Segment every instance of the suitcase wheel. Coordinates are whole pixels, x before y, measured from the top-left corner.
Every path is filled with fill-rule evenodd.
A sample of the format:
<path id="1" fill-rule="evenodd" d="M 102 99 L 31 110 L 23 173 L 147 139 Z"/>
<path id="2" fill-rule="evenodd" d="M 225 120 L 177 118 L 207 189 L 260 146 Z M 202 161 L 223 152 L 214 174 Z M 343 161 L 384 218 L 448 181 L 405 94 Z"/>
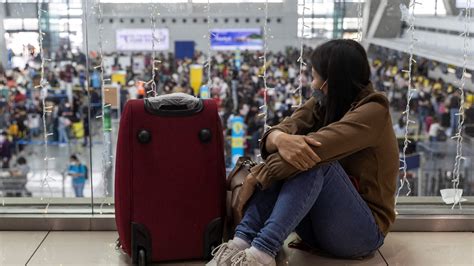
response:
<path id="1" fill-rule="evenodd" d="M 140 249 L 138 255 L 138 265 L 141 266 L 145 266 L 147 261 L 146 257 L 146 253 L 144 249 Z"/>
<path id="2" fill-rule="evenodd" d="M 204 237 L 204 258 L 208 260 L 212 259 L 212 255 L 211 254 L 214 249 L 219 245 L 220 245 L 222 241 L 223 225 L 222 219 L 220 217 L 215 219 L 210 223 L 207 226 Z"/>
<path id="3" fill-rule="evenodd" d="M 142 224 L 132 222 L 132 236 L 131 243 L 132 249 L 131 247 L 132 264 L 145 265 L 148 263 L 151 263 L 152 255 L 152 251 L 151 236 L 147 228 Z"/>

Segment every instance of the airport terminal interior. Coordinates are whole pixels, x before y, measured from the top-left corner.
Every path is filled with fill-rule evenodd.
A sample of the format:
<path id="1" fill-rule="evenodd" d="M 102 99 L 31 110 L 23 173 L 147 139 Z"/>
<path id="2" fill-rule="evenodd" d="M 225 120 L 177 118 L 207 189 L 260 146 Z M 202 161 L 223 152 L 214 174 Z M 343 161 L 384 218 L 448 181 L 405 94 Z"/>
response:
<path id="1" fill-rule="evenodd" d="M 144 191 L 133 190 L 145 203 L 166 190 L 182 201 L 201 201 L 178 187 L 152 188 L 157 184 L 164 187 L 171 178 L 158 175 L 160 164 L 176 165 L 188 172 L 190 180 L 202 172 L 185 169 L 201 169 L 212 173 L 217 168 L 227 170 L 220 175 L 223 193 L 226 176 L 231 176 L 239 157 L 246 156 L 255 163 L 263 165 L 267 163 L 260 146 L 265 132 L 290 117 L 315 96 L 313 57 L 321 46 L 332 40 L 352 40 L 365 50 L 370 71 L 370 82 L 374 90 L 388 99 L 391 122 L 400 160 L 393 197 L 395 219 L 382 243 L 366 257 L 341 258 L 320 250 L 306 249 L 294 244 L 301 236 L 294 232 L 289 234 L 275 258 L 277 265 L 474 265 L 474 42 L 474 20 L 471 15 L 474 4 L 471 0 L 49 0 L 0 0 L 0 265 L 144 265 L 141 259 L 131 258 L 120 227 L 131 228 L 118 220 L 130 195 L 123 187 L 133 187 L 132 181 L 117 186 L 124 170 L 147 174 L 153 180 Z M 128 125 L 147 125 L 142 115 L 131 119 L 132 102 L 153 106 L 153 99 L 174 95 L 213 103 L 222 139 L 222 161 L 202 159 L 214 151 L 187 148 L 177 151 L 187 141 L 166 133 L 168 139 L 156 140 L 157 136 L 143 129 L 137 136 L 138 142 L 126 144 Z M 147 265 L 204 265 L 208 261 L 202 256 L 179 256 L 179 250 L 163 251 L 178 254 L 176 258 L 153 261 L 149 255 Z M 177 147 L 161 151 L 160 160 L 152 158 L 155 153 L 135 155 L 128 146 L 144 145 L 150 141 Z M 346 71 L 359 73 L 354 59 L 343 53 Z M 166 198 L 146 207 L 149 213 L 157 213 L 169 202 Z M 212 186 L 206 181 L 196 184 L 182 180 L 175 184 L 190 186 Z M 165 125 L 161 128 L 188 130 L 193 122 L 181 126 Z M 120 165 L 138 165 L 132 158 L 141 158 L 144 170 Z M 362 141 L 365 135 L 360 138 L 342 141 L 339 146 Z M 176 234 L 184 228 L 160 228 Z M 231 265 L 258 265 L 236 260 Z M 177 206 L 173 212 L 182 214 L 189 211 Z M 154 219 L 165 220 L 174 218 L 158 215 Z M 211 209 L 213 204 L 202 204 L 201 209 Z M 199 137 L 205 143 L 206 132 L 201 131 Z M 171 243 L 177 239 L 167 238 L 161 241 Z M 182 115 L 167 119 L 181 121 Z"/>

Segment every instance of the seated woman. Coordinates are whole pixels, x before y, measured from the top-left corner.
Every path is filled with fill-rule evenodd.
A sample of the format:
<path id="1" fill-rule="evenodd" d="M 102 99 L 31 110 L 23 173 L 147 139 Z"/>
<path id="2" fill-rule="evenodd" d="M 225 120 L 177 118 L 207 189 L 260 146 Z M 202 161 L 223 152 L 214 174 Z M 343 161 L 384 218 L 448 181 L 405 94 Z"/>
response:
<path id="1" fill-rule="evenodd" d="M 234 238 L 218 247 L 214 252 L 214 259 L 207 265 L 276 265 L 275 257 L 290 233 L 295 231 L 305 244 L 335 256 L 345 258 L 359 258 L 373 254 L 382 244 L 395 218 L 394 208 L 397 176 L 399 172 L 399 151 L 391 120 L 387 98 L 373 90 L 370 80 L 370 69 L 365 50 L 359 43 L 351 40 L 333 40 L 318 46 L 311 56 L 314 95 L 290 117 L 266 132 L 261 141 L 261 154 L 265 162 L 252 168 L 243 185 L 239 199 L 240 212 L 244 216 L 236 229 Z M 350 176 L 357 181 L 359 189 L 351 183 Z"/>

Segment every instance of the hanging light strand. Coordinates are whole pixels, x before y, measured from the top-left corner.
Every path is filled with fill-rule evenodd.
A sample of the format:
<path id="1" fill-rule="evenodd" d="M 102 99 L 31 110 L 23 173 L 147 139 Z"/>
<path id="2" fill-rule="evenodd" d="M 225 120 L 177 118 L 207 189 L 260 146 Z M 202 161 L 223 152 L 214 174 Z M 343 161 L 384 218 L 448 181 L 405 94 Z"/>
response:
<path id="1" fill-rule="evenodd" d="M 465 104 L 464 95 L 465 95 L 464 91 L 466 79 L 467 68 L 467 64 L 469 48 L 470 37 L 469 36 L 469 29 L 471 13 L 471 0 L 467 0 L 465 11 L 465 18 L 463 37 L 463 68 L 461 80 L 461 87 L 459 88 L 460 96 L 460 105 L 459 110 L 456 114 L 458 121 L 457 133 L 451 138 L 456 140 L 456 154 L 453 173 L 452 183 L 455 190 L 454 197 L 454 202 L 452 208 L 453 210 L 457 203 L 461 209 L 461 199 L 456 203 L 456 196 L 460 181 L 460 170 L 462 163 L 462 161 L 466 159 L 463 155 L 463 137 L 462 132 L 465 119 L 464 110 L 464 102 Z"/>
<path id="2" fill-rule="evenodd" d="M 109 135 L 112 128 L 105 128 L 106 124 L 106 120 L 105 114 L 111 115 L 106 109 L 110 110 L 111 105 L 105 103 L 105 97 L 106 88 L 105 90 L 106 82 L 110 82 L 110 79 L 104 79 L 105 74 L 103 46 L 103 39 L 102 39 L 104 27 L 103 26 L 103 13 L 101 5 L 99 0 L 97 4 L 98 12 L 98 30 L 99 44 L 98 42 L 99 50 L 100 62 L 98 68 L 100 68 L 101 85 L 102 101 L 102 114 L 95 118 L 101 119 L 102 125 L 103 136 L 102 159 L 102 167 L 101 171 L 104 184 L 104 198 L 100 206 L 100 214 L 104 213 L 103 212 L 103 206 L 107 203 L 110 207 L 110 202 L 108 202 L 109 191 L 108 190 L 107 169 L 112 166 L 112 161 L 113 156 L 109 155 L 108 148 L 111 144 Z"/>
<path id="3" fill-rule="evenodd" d="M 263 117 L 264 121 L 264 130 L 263 135 L 268 129 L 272 128 L 267 124 L 268 113 L 267 98 L 267 93 L 269 89 L 267 86 L 267 55 L 268 49 L 267 42 L 268 44 L 267 32 L 268 10 L 268 0 L 266 0 L 265 5 L 265 16 L 264 29 L 264 52 L 263 56 L 259 57 L 259 59 L 263 60 L 263 75 L 259 75 L 259 77 L 263 78 L 264 84 L 264 92 L 263 103 L 264 104 L 259 107 L 260 114 L 259 112 L 258 117 Z M 261 153 L 257 154 L 257 160 L 261 160 L 262 158 Z M 262 142 L 262 138 L 257 141 Z"/>
<path id="4" fill-rule="evenodd" d="M 265 10 L 264 33 L 264 44 L 263 65 L 263 74 L 261 77 L 263 78 L 264 86 L 264 94 L 263 105 L 259 107 L 262 112 L 259 116 L 263 116 L 264 120 L 264 134 L 269 128 L 270 130 L 270 126 L 267 124 L 268 120 L 268 107 L 267 103 L 268 91 L 269 89 L 267 83 L 267 64 L 268 42 L 268 0 L 266 0 L 265 5 Z"/>
<path id="5" fill-rule="evenodd" d="M 151 0 L 150 13 L 150 17 L 152 33 L 152 77 L 148 84 L 150 84 L 150 89 L 151 90 L 147 91 L 147 97 L 151 92 L 154 97 L 158 96 L 157 95 L 157 87 L 155 79 L 156 75 L 158 69 L 156 65 L 162 62 L 158 60 L 157 60 L 156 56 L 155 41 L 158 43 L 160 42 L 160 38 L 156 38 L 156 16 L 154 15 L 160 15 L 157 11 L 157 6 L 155 5 L 153 0 Z"/>
<path id="6" fill-rule="evenodd" d="M 299 63 L 299 71 L 298 86 L 296 90 L 294 90 L 294 93 L 299 93 L 299 100 L 297 105 L 293 105 L 292 107 L 294 108 L 298 108 L 302 105 L 303 99 L 302 86 L 303 88 L 303 68 L 307 65 L 304 61 L 304 38 L 310 37 L 309 36 L 305 34 L 305 28 L 309 28 L 309 25 L 305 24 L 305 11 L 310 9 L 306 7 L 306 3 L 307 2 L 303 1 L 303 4 L 299 5 L 302 7 L 303 11 L 303 16 L 301 28 L 300 50 L 300 54 L 297 63 Z"/>
<path id="7" fill-rule="evenodd" d="M 417 63 L 416 62 L 413 57 L 414 44 L 416 40 L 414 35 L 415 31 L 415 24 L 414 26 L 415 18 L 414 14 L 415 10 L 415 6 L 418 4 L 415 0 L 411 0 L 409 8 L 411 8 L 411 15 L 408 9 L 407 17 L 409 24 L 410 39 L 409 54 L 410 54 L 409 61 L 409 69 L 401 71 L 408 74 L 408 81 L 407 102 L 405 110 L 403 113 L 406 123 L 405 127 L 403 152 L 401 160 L 402 165 L 403 166 L 399 169 L 403 171 L 403 176 L 400 181 L 400 186 L 398 190 L 396 195 L 395 204 L 397 204 L 399 196 L 401 191 L 404 187 L 406 182 L 408 191 L 406 195 L 408 197 L 411 193 L 411 187 L 409 182 L 407 178 L 407 168 L 406 153 L 408 146 L 411 142 L 409 139 L 409 128 L 410 124 L 415 124 L 416 122 L 410 119 L 410 103 L 413 96 L 414 91 L 415 91 L 412 87 L 412 71 L 413 63 Z"/>
<path id="8" fill-rule="evenodd" d="M 46 205 L 44 211 L 45 215 L 47 213 L 49 208 L 52 195 L 52 190 L 48 180 L 54 180 L 51 176 L 49 170 L 49 162 L 54 160 L 56 158 L 49 157 L 48 138 L 54 134 L 48 132 L 47 122 L 47 118 L 48 114 L 51 114 L 53 110 L 53 106 L 46 106 L 46 99 L 48 91 L 48 83 L 45 79 L 45 62 L 50 60 L 45 59 L 43 44 L 44 37 L 46 34 L 42 31 L 42 27 L 41 22 L 43 15 L 43 13 L 47 13 L 47 11 L 42 9 L 42 1 L 38 1 L 38 19 L 39 41 L 39 50 L 41 59 L 40 74 L 40 84 L 34 88 L 40 89 L 42 100 L 43 113 L 42 116 L 43 121 L 44 151 L 44 175 L 41 181 L 41 201 L 45 200 L 44 199 L 43 194 L 44 187 L 47 187 L 50 196 L 49 197 Z"/>
<path id="9" fill-rule="evenodd" d="M 208 36 L 207 34 L 208 44 L 208 48 L 207 63 L 206 61 L 205 66 L 207 69 L 207 79 L 208 77 L 207 84 L 208 90 L 210 93 L 212 84 L 211 69 L 212 57 L 211 44 L 211 40 L 213 36 L 213 33 L 211 33 L 210 24 L 211 26 L 211 21 L 210 8 L 211 10 L 210 0 L 207 0 L 207 28 Z"/>
<path id="10" fill-rule="evenodd" d="M 358 0 L 358 4 L 357 8 L 358 14 L 358 18 L 357 22 L 358 24 L 357 41 L 360 42 L 362 41 L 362 24 L 363 20 L 362 9 L 362 0 Z"/>

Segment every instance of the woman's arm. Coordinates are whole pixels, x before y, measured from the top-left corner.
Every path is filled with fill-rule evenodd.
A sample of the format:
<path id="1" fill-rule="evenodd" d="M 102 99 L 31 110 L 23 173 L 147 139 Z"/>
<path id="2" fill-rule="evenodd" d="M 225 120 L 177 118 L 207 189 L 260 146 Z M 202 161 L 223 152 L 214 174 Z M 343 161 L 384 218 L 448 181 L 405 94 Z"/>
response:
<path id="1" fill-rule="evenodd" d="M 315 116 L 316 101 L 314 97 L 313 97 L 294 112 L 290 117 L 286 117 L 282 122 L 275 126 L 274 126 L 263 135 L 260 144 L 261 155 L 264 160 L 271 154 L 277 152 L 278 148 L 277 144 L 279 136 L 283 133 L 293 135 L 305 135 L 319 122 L 319 118 Z"/>
<path id="2" fill-rule="evenodd" d="M 265 147 L 266 151 L 270 154 L 274 153 L 278 151 L 277 142 L 278 144 L 277 138 L 283 134 L 287 134 L 282 131 L 278 129 L 275 129 L 266 136 Z"/>
<path id="3" fill-rule="evenodd" d="M 311 146 L 316 147 L 322 145 L 319 142 L 307 136 L 303 135 L 292 135 L 279 131 L 275 131 L 269 135 L 266 143 L 268 151 L 272 154 L 278 152 L 282 159 L 289 163 L 294 167 L 302 171 L 307 170 L 311 168 L 317 163 L 321 161 L 319 157 L 313 150 Z"/>
<path id="4" fill-rule="evenodd" d="M 385 126 L 390 119 L 388 107 L 377 102 L 370 102 L 359 107 L 345 116 L 339 121 L 322 128 L 316 132 L 310 133 L 307 136 L 322 143 L 320 147 L 313 147 L 314 152 L 322 159 L 319 164 L 338 160 L 363 149 L 377 144 Z M 279 153 L 274 153 L 269 156 L 264 164 L 256 165 L 251 171 L 263 188 L 268 187 L 274 181 L 291 177 L 302 172 L 283 159 Z"/>

